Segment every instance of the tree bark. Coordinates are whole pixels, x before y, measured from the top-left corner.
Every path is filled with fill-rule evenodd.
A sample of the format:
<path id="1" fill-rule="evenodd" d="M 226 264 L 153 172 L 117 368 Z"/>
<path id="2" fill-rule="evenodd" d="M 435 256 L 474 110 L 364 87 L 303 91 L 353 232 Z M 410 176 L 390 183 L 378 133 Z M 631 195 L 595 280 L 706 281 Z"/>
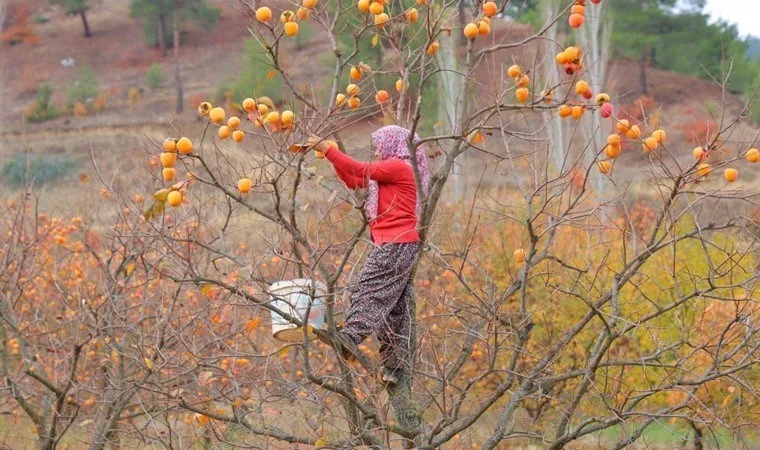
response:
<path id="1" fill-rule="evenodd" d="M 465 12 L 466 14 L 465 8 L 466 10 L 465 0 L 460 0 L 457 2 L 458 16 L 458 20 L 460 28 L 464 29 L 466 21 Z M 466 37 L 461 33 L 459 33 L 461 42 L 466 44 L 467 40 Z"/>
<path id="2" fill-rule="evenodd" d="M 91 37 L 91 33 L 88 22 L 86 16 L 86 11 L 87 10 L 83 9 L 79 11 L 80 17 L 81 17 L 84 29 L 84 37 Z"/>
<path id="3" fill-rule="evenodd" d="M 388 387 L 387 391 L 396 416 L 396 419 L 400 427 L 408 431 L 418 430 L 421 425 L 421 412 L 419 406 L 412 398 L 412 389 L 413 375 L 408 371 L 404 371 L 397 386 L 393 387 Z M 414 442 L 408 440 L 405 444 L 406 448 L 414 448 L 423 443 L 418 439 L 422 436 L 420 434 Z"/>
<path id="4" fill-rule="evenodd" d="M 694 450 L 703 450 L 703 433 L 701 429 L 697 426 L 695 422 L 689 420 L 689 423 L 694 432 Z"/>
<path id="5" fill-rule="evenodd" d="M 158 15 L 157 31 L 157 35 L 158 43 L 162 56 L 167 56 L 166 33 L 166 27 L 165 18 L 163 14 Z"/>
<path id="6" fill-rule="evenodd" d="M 179 19 L 178 15 L 180 0 L 174 0 L 174 18 L 173 29 L 174 27 L 173 39 L 175 70 L 176 100 L 176 107 L 175 112 L 178 114 L 182 113 L 184 108 L 183 87 L 180 73 L 179 54 L 180 39 L 179 34 Z"/>
<path id="7" fill-rule="evenodd" d="M 640 58 L 639 63 L 639 86 L 641 95 L 648 95 L 647 86 L 646 66 L 647 62 L 647 51 L 643 51 Z"/>
<path id="8" fill-rule="evenodd" d="M 38 441 L 37 448 L 41 450 L 53 450 L 55 447 L 55 440 L 49 437 L 40 437 L 40 440 Z"/>

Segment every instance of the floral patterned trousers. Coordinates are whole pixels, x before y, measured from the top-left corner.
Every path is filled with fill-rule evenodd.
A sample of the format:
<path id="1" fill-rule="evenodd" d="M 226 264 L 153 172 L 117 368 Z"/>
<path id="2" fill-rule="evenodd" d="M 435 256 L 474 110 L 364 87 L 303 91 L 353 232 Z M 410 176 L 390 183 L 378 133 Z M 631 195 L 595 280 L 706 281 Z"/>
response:
<path id="1" fill-rule="evenodd" d="M 410 300 L 413 293 L 412 273 L 421 248 L 418 242 L 412 243 L 388 243 L 374 249 L 359 272 L 358 279 L 351 289 L 351 303 L 342 332 L 351 338 L 357 345 L 372 333 L 377 332 L 380 348 L 380 355 L 386 368 L 391 369 L 403 369 L 407 361 L 410 344 L 410 333 L 411 315 L 416 312 L 410 310 Z"/>

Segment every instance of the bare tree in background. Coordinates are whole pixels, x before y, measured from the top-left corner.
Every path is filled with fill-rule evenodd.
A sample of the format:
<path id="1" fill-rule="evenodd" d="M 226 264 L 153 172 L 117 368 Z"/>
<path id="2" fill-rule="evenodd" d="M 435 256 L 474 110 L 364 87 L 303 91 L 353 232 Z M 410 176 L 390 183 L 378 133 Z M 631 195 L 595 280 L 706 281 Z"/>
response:
<path id="1" fill-rule="evenodd" d="M 5 0 L 0 0 L 0 31 L 1 31 L 4 25 L 5 21 L 6 9 L 6 5 Z"/>
<path id="2" fill-rule="evenodd" d="M 541 113 L 547 125 L 547 143 L 549 147 L 554 170 L 561 171 L 566 162 L 568 146 L 565 139 L 566 127 L 566 121 L 557 120 L 555 111 L 546 110 Z M 556 92 L 560 85 L 559 81 L 562 75 L 562 68 L 549 62 L 540 66 L 542 79 L 545 80 L 545 89 L 551 90 L 554 97 L 565 95 L 563 92 Z M 542 0 L 540 7 L 542 22 L 549 23 L 557 17 L 560 9 L 560 0 Z M 543 54 L 548 58 L 557 51 L 557 27 L 551 27 L 547 31 Z"/>
<path id="3" fill-rule="evenodd" d="M 579 35 L 581 48 L 585 49 L 586 62 L 587 66 L 584 74 L 593 92 L 598 93 L 604 90 L 607 70 L 609 65 L 610 45 L 613 24 L 608 2 L 601 2 L 587 16 L 585 26 L 581 28 Z M 593 152 L 587 152 L 586 164 L 591 164 L 594 160 L 594 155 L 600 153 L 607 143 L 605 131 L 611 129 L 615 119 L 604 119 L 598 114 L 586 114 L 581 123 L 584 138 L 592 143 Z M 600 178 L 596 184 L 596 189 L 602 193 L 604 187 L 604 181 Z"/>
<path id="4" fill-rule="evenodd" d="M 173 4 L 174 8 L 173 10 L 174 18 L 173 23 L 174 31 L 173 29 L 174 38 L 173 36 L 174 58 L 174 74 L 176 90 L 176 99 L 175 112 L 178 114 L 182 113 L 184 109 L 184 99 L 182 82 L 181 78 L 179 57 L 180 39 L 180 33 L 179 26 L 180 28 L 179 12 L 181 0 L 174 0 Z"/>

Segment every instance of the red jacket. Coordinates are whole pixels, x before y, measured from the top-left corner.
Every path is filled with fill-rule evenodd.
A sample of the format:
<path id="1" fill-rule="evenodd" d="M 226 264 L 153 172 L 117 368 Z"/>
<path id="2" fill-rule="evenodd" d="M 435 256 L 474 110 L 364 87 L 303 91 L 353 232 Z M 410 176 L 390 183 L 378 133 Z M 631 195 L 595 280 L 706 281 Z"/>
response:
<path id="1" fill-rule="evenodd" d="M 366 188 L 369 180 L 375 180 L 378 184 L 378 206 L 376 219 L 370 222 L 372 241 L 379 245 L 387 243 L 407 243 L 419 241 L 419 233 L 417 229 L 417 216 L 416 212 L 417 198 L 416 185 L 412 167 L 401 159 L 393 158 L 388 160 L 362 163 L 332 147 L 325 152 L 325 157 L 332 162 L 340 179 L 351 189 Z"/>

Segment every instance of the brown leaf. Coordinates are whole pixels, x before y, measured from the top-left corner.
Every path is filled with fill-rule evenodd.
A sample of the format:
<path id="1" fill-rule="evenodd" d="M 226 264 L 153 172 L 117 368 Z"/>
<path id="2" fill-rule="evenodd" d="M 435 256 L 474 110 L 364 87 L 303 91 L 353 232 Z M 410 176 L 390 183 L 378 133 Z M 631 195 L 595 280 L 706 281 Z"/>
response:
<path id="1" fill-rule="evenodd" d="M 216 379 L 212 377 L 213 373 L 209 371 L 205 371 L 200 373 L 198 377 L 198 381 L 201 386 L 204 386 L 214 381 Z"/>

